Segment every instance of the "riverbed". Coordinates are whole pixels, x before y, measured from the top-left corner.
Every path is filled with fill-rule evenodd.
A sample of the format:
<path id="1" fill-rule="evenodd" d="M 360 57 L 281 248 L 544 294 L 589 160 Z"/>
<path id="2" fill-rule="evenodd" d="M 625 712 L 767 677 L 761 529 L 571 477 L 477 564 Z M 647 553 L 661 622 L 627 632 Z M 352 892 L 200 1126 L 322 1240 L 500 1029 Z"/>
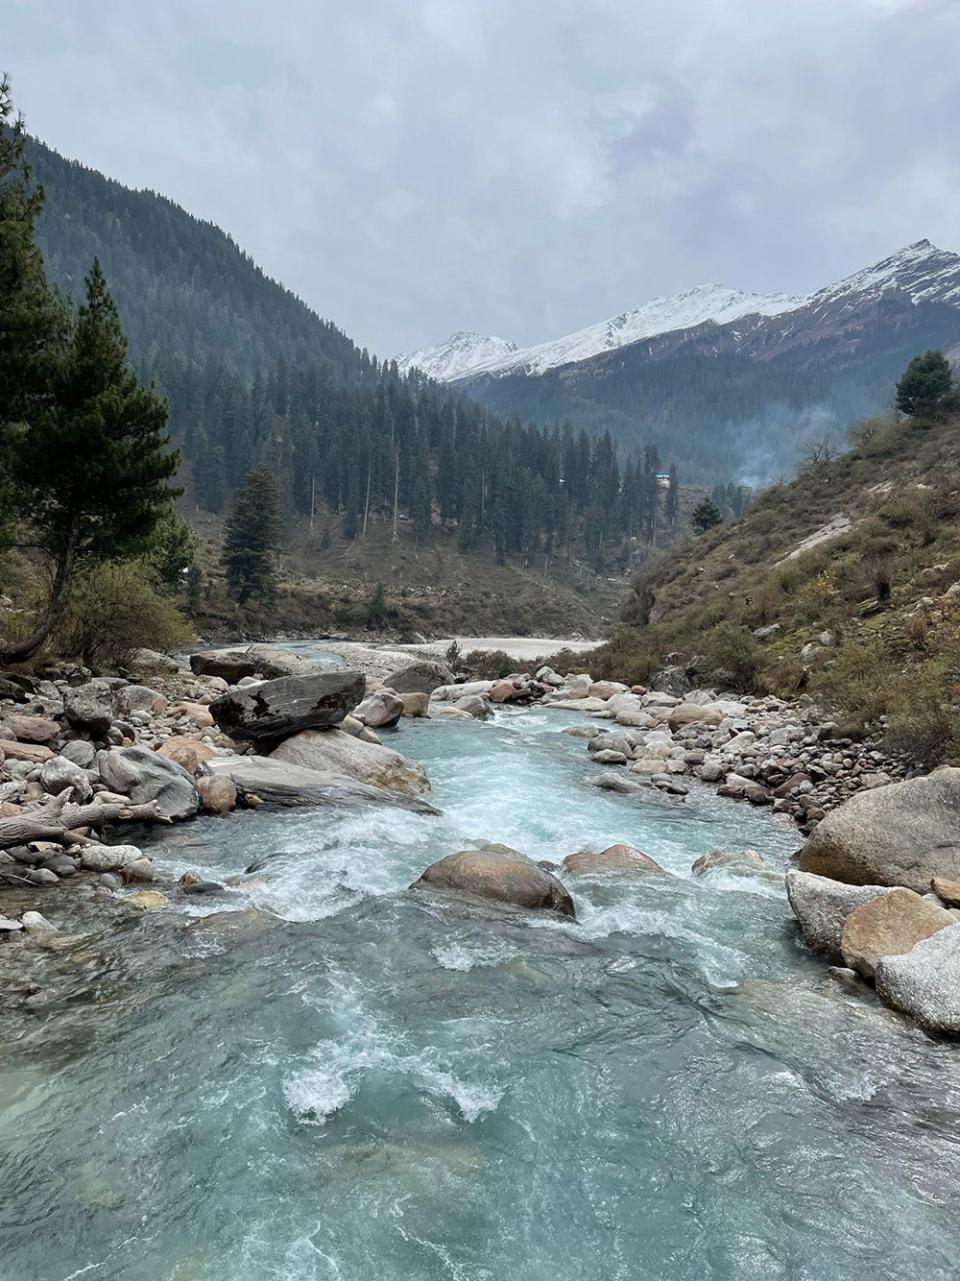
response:
<path id="1" fill-rule="evenodd" d="M 449 1278 L 459 1281 L 852 1281 L 956 1277 L 955 1201 L 960 1181 L 960 1073 L 954 1047 L 933 1042 L 867 997 L 840 984 L 798 944 L 777 874 L 723 869 L 695 878 L 690 865 L 709 849 L 758 849 L 775 869 L 785 867 L 798 839 L 789 824 L 695 786 L 684 803 L 649 792 L 623 797 L 589 787 L 583 743 L 559 732 L 576 713 L 500 710 L 492 721 L 405 721 L 383 740 L 425 765 L 439 818 L 391 810 L 264 810 L 199 821 L 150 838 L 159 873 L 194 869 L 221 881 L 258 862 L 244 893 L 137 918 L 109 948 L 81 939 L 62 959 L 96 978 L 81 996 L 21 1017 L 7 1029 L 0 1072 L 0 1278 L 4 1281 L 397 1281 Z M 671 876 L 572 883 L 579 921 L 520 913 L 405 889 L 432 859 L 484 840 L 557 862 L 572 850 L 629 841 L 656 859 Z"/>

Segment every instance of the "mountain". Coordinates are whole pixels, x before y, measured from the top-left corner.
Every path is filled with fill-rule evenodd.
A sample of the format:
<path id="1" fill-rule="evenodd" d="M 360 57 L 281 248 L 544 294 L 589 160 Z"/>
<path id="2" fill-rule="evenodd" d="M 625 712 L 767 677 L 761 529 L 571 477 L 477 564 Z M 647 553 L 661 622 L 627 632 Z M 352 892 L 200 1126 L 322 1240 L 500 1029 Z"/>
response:
<path id="1" fill-rule="evenodd" d="M 498 375 L 513 373 L 536 375 L 665 332 L 688 328 L 710 320 L 721 324 L 748 314 L 776 315 L 800 305 L 804 300 L 783 295 L 758 295 L 716 284 L 705 284 L 668 297 L 658 297 L 640 307 L 558 339 L 522 349 L 500 338 L 486 338 L 476 333 L 457 333 L 435 347 L 422 349 L 397 359 L 401 368 L 419 367 L 426 374 L 444 381 L 453 381 L 479 373 Z"/>
<path id="2" fill-rule="evenodd" d="M 479 369 L 489 367 L 516 350 L 515 344 L 499 337 L 486 336 L 470 331 L 458 331 L 438 345 L 413 351 L 397 358 L 398 368 L 402 374 L 416 369 L 429 377 L 442 382 L 450 382 Z"/>
<path id="3" fill-rule="evenodd" d="M 960 353 L 960 256 L 921 240 L 869 267 L 803 298 L 756 296 L 708 285 L 624 314 L 637 319 L 618 326 L 611 321 L 549 344 L 517 352 L 456 379 L 457 386 L 496 411 L 546 423 L 567 420 L 592 432 L 608 430 L 625 445 L 652 444 L 676 461 L 686 479 L 710 482 L 722 478 L 758 484 L 794 468 L 810 436 L 841 438 L 852 421 L 888 405 L 894 383 L 913 354 L 931 348 Z"/>

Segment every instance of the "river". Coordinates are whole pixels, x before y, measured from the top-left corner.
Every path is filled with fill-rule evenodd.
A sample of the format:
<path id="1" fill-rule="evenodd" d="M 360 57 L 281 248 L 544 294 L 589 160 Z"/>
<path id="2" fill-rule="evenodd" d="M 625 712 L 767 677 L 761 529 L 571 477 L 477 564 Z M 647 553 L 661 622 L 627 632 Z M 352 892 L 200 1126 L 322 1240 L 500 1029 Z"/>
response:
<path id="1" fill-rule="evenodd" d="M 264 912 L 239 911 L 248 900 L 187 900 L 192 917 L 167 911 L 138 917 L 108 950 L 86 939 L 62 958 L 95 977 L 74 1000 L 10 1021 L 0 1070 L 0 1278 L 4 1281 L 768 1281 L 927 1281 L 957 1277 L 956 1197 L 960 1188 L 960 1069 L 954 1047 L 937 1043 L 834 978 L 796 942 L 778 878 L 723 870 L 692 878 L 690 864 L 708 849 L 753 847 L 783 868 L 797 835 L 775 818 L 695 787 L 684 804 L 651 793 L 624 797 L 589 788 L 584 743 L 558 732 L 574 714 L 502 709 L 492 721 L 407 721 L 385 740 L 426 766 L 440 818 L 395 811 L 265 810 L 200 821 L 151 838 L 161 872 L 196 868 L 220 880 L 265 859 L 250 894 Z M 580 920 L 544 918 L 404 889 L 429 862 L 474 840 L 500 841 L 539 859 L 627 840 L 656 858 L 673 876 L 572 884 Z"/>

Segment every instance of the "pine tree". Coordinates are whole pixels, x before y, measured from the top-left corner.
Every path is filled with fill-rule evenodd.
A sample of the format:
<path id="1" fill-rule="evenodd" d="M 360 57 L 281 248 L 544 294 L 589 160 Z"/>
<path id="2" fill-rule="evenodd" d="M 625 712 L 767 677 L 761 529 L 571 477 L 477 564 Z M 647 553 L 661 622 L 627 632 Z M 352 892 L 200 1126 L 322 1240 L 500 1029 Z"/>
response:
<path id="1" fill-rule="evenodd" d="M 928 418 L 935 417 L 950 407 L 955 397 L 955 389 L 953 373 L 948 361 L 942 352 L 931 350 L 912 358 L 896 388 L 896 406 L 899 411 L 912 417 Z"/>
<path id="2" fill-rule="evenodd" d="M 676 465 L 671 465 L 669 475 L 669 481 L 666 498 L 665 513 L 669 524 L 671 528 L 675 527 L 679 513 L 679 486 Z"/>
<path id="3" fill-rule="evenodd" d="M 26 154 L 26 137 L 22 119 L 14 118 L 9 82 L 5 75 L 0 81 L 0 535 L 16 504 L 11 465 L 16 437 L 26 429 L 43 425 L 53 411 L 56 367 L 63 353 L 70 318 L 64 305 L 48 286 L 40 251 L 35 242 L 35 225 L 44 204 L 43 188 L 35 187 Z"/>
<path id="4" fill-rule="evenodd" d="M 277 584 L 277 553 L 279 549 L 282 529 L 277 488 L 272 475 L 265 466 L 259 465 L 250 472 L 236 499 L 232 513 L 226 524 L 222 556 L 229 593 L 241 606 L 256 595 L 261 606 L 273 604 L 276 600 Z"/>
<path id="5" fill-rule="evenodd" d="M 168 483 L 176 472 L 179 459 L 166 434 L 167 404 L 153 389 L 142 386 L 127 364 L 127 342 L 97 259 L 86 280 L 86 298 L 53 375 L 49 406 L 16 435 L 7 454 L 21 516 L 33 531 L 36 544 L 52 559 L 55 568 L 51 597 L 29 637 L 0 654 L 3 661 L 21 661 L 37 651 L 50 634 L 65 607 L 74 570 L 80 561 L 122 558 L 147 551 L 155 527 L 179 491 Z"/>
<path id="6" fill-rule="evenodd" d="M 710 496 L 705 496 L 693 511 L 691 518 L 691 526 L 695 533 L 701 534 L 722 523 L 723 519 L 722 513 Z"/>

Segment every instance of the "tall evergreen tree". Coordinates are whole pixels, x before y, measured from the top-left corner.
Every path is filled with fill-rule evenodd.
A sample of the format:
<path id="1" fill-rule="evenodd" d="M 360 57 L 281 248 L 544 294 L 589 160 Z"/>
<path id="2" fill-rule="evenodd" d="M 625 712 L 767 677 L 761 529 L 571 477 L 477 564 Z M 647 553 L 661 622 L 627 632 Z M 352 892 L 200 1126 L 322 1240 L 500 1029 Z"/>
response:
<path id="1" fill-rule="evenodd" d="M 145 551 L 157 523 L 179 491 L 168 484 L 178 468 L 178 452 L 169 448 L 166 403 L 154 389 L 142 386 L 128 366 L 126 341 L 99 263 L 96 259 L 86 281 L 86 298 L 73 327 L 67 347 L 56 365 L 49 407 L 16 436 L 9 451 L 10 469 L 21 516 L 34 533 L 36 544 L 53 560 L 54 576 L 51 595 L 32 632 L 0 655 L 6 662 L 29 658 L 46 640 L 64 610 L 75 566 L 82 560 L 119 558 Z"/>
<path id="2" fill-rule="evenodd" d="M 948 408 L 955 395 L 954 377 L 950 364 L 942 352 L 932 350 L 912 358 L 896 388 L 896 405 L 898 410 L 912 417 L 933 417 Z"/>
<path id="3" fill-rule="evenodd" d="M 226 524 L 222 557 L 229 593 L 242 605 L 253 597 L 257 597 L 261 606 L 275 603 L 277 586 L 277 554 L 280 545 L 282 528 L 277 487 L 269 470 L 260 464 L 251 471 L 238 495 L 231 515 Z"/>
<path id="4" fill-rule="evenodd" d="M 696 533 L 702 534 L 722 523 L 723 519 L 722 513 L 710 495 L 703 498 L 693 511 L 691 518 L 691 526 Z"/>

